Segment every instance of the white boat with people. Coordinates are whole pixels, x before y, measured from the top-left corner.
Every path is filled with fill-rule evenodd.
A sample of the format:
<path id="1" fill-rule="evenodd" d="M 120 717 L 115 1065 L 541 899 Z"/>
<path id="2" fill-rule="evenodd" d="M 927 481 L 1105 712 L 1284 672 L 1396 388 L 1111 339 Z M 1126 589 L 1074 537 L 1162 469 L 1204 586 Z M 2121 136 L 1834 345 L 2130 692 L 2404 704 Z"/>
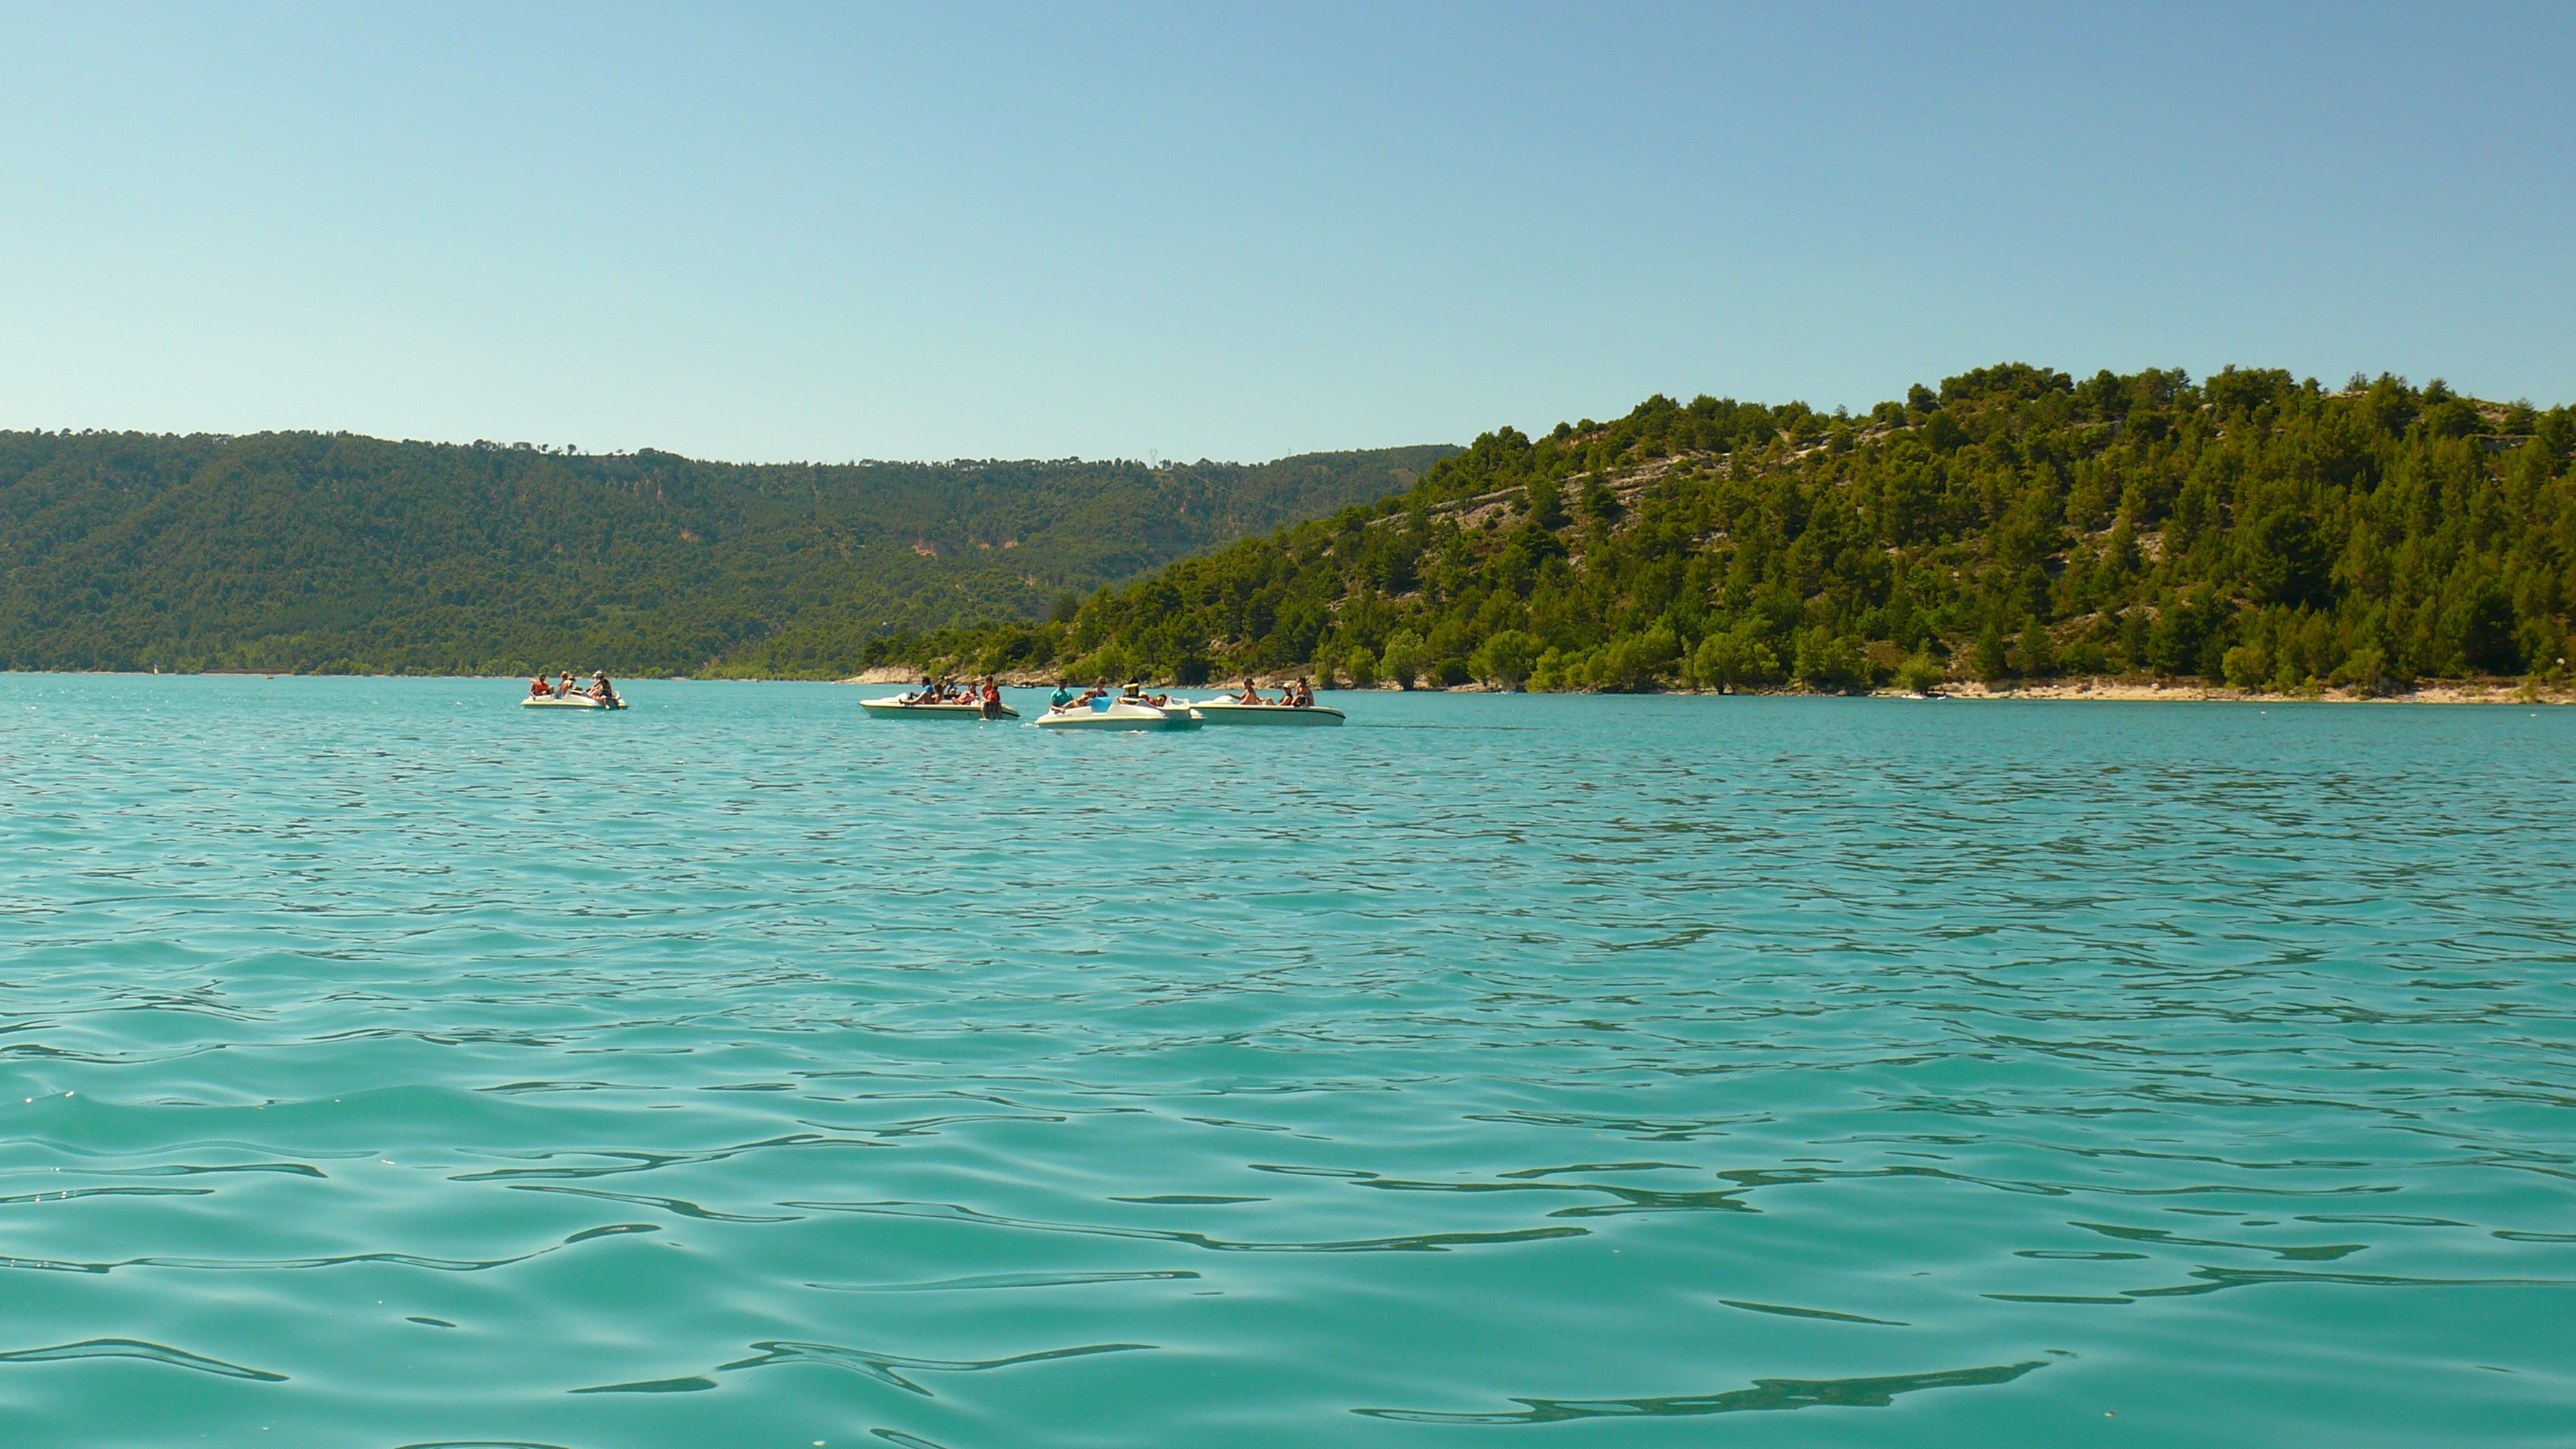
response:
<path id="1" fill-rule="evenodd" d="M 872 718 L 944 718 L 978 720 L 987 719 L 1017 719 L 1020 713 L 1006 703 L 988 712 L 987 707 L 980 703 L 946 702 L 907 702 L 900 698 L 889 698 L 861 701 L 862 709 Z"/>
<path id="2" fill-rule="evenodd" d="M 924 677 L 919 688 L 902 696 L 860 701 L 862 708 L 871 718 L 956 719 L 996 720 L 1021 718 L 1019 711 L 1002 701 L 997 682 L 989 677 L 977 684 L 961 686 Z"/>
<path id="3" fill-rule="evenodd" d="M 1190 706 L 1207 724 L 1282 727 L 1340 726 L 1346 720 L 1342 711 L 1314 703 L 1311 685 L 1302 678 L 1282 688 L 1276 701 L 1263 695 L 1252 679 L 1246 678 L 1241 691 L 1235 695 L 1196 702 Z"/>
<path id="4" fill-rule="evenodd" d="M 1146 731 L 1191 728 L 1203 722 L 1186 701 L 1174 700 L 1164 695 L 1145 696 L 1140 686 L 1130 684 L 1123 693 L 1112 694 L 1104 683 L 1076 696 L 1069 685 L 1059 685 L 1047 712 L 1034 722 L 1035 727 L 1056 730 Z"/>
<path id="5" fill-rule="evenodd" d="M 1250 705 L 1231 699 L 1197 701 L 1192 707 L 1208 725 L 1240 725 L 1282 727 L 1313 727 L 1338 726 L 1346 722 L 1343 712 L 1328 706 L 1298 706 L 1273 703 Z"/>
<path id="6" fill-rule="evenodd" d="M 556 683 L 550 684 L 542 674 L 532 677 L 530 693 L 520 701 L 521 708 L 567 710 L 622 710 L 628 707 L 626 701 L 615 691 L 605 672 L 594 672 L 591 683 L 585 688 L 577 688 L 572 672 L 565 671 Z"/>

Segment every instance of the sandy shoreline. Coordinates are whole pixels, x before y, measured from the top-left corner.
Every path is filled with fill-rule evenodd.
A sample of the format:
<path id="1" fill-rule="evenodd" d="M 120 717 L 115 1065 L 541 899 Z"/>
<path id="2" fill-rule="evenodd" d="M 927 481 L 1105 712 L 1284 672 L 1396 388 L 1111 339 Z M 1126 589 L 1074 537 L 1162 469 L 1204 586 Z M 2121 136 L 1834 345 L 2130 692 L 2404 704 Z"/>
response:
<path id="1" fill-rule="evenodd" d="M 2429 681 L 2408 689 L 2375 695 L 2335 687 L 2314 692 L 2275 693 L 2206 685 L 2099 677 L 1995 688 L 1974 682 L 1944 684 L 1936 697 L 1965 700 L 2052 700 L 2126 702 L 2194 702 L 2472 704 L 2507 705 L 2576 704 L 2576 686 L 2528 686 L 2518 682 Z M 883 666 L 837 682 L 860 685 L 909 685 L 921 678 L 918 670 Z M 1001 684 L 1016 687 L 1046 687 L 1058 682 L 1058 675 L 1039 671 L 1005 671 L 996 676 Z M 1295 677 L 1258 675 L 1259 686 L 1275 690 Z M 1740 693 L 1822 697 L 1820 692 L 1789 689 Z M 1891 688 L 1873 692 L 1877 698 L 1915 698 L 1909 692 Z M 1213 681 L 1195 688 L 1213 691 L 1236 688 L 1235 681 Z M 1481 684 L 1443 691 L 1426 688 L 1418 692 L 1494 692 Z M 1156 681 L 1155 688 L 1180 688 L 1167 681 Z M 1376 690 L 1394 692 L 1399 687 L 1383 683 Z M 1683 694 L 1706 694 L 1714 691 L 1673 690 Z"/>
<path id="2" fill-rule="evenodd" d="M 2229 702 L 2296 703 L 2300 702 L 2527 705 L 2576 703 L 2576 687 L 2532 687 L 2517 683 L 2481 683 L 2461 681 L 2429 681 L 2414 687 L 2382 694 L 2365 694 L 2344 688 L 2285 693 L 2245 690 L 2222 686 L 2099 679 L 2088 679 L 1996 689 L 1973 683 L 1943 686 L 1944 697 L 1967 699 Z M 1884 696 L 1904 693 L 1890 690 L 1878 692 Z"/>

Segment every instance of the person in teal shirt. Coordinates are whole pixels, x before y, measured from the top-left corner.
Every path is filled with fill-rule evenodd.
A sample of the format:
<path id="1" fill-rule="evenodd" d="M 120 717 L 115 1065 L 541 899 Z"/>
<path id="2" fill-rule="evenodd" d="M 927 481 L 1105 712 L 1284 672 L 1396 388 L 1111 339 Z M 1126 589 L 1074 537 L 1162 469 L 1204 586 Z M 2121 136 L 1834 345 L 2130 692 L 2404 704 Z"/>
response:
<path id="1" fill-rule="evenodd" d="M 1050 699 L 1050 709 L 1061 711 L 1067 708 L 1074 700 L 1076 696 L 1072 690 L 1069 681 L 1060 680 Z"/>

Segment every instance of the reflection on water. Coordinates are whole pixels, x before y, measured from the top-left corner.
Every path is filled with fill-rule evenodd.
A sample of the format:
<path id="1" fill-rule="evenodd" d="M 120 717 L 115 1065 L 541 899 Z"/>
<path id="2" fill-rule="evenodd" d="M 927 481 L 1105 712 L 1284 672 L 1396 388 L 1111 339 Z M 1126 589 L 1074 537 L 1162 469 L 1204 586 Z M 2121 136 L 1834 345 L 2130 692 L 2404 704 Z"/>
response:
<path id="1" fill-rule="evenodd" d="M 2559 1438 L 2576 1407 L 2575 715 L 2518 709 L 1357 696 L 1344 731 L 1065 738 L 1004 726 L 866 722 L 833 686 L 638 684 L 622 717 L 524 720 L 506 682 L 2 677 L 0 755 L 15 790 L 0 824 L 0 1412 L 25 1444 L 688 1445 L 1417 1444 L 1541 1424 L 1550 1442 L 1622 1444 L 1770 1443 L 2055 1443 L 2116 1424 L 2123 1443 L 2527 1444 Z"/>

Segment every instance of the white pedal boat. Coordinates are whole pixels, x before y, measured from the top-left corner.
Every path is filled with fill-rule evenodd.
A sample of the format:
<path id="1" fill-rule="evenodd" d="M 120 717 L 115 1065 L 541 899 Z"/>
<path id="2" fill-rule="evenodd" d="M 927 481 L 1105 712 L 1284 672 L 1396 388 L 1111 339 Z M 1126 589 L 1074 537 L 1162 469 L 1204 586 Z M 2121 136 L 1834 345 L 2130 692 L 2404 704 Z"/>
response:
<path id="1" fill-rule="evenodd" d="M 983 705 L 958 702 L 946 703 L 907 703 L 900 696 L 860 702 L 862 707 L 871 718 L 915 718 L 984 719 Z M 999 706 L 996 718 L 1018 719 L 1021 715 L 1006 703 Z"/>
<path id="2" fill-rule="evenodd" d="M 618 710 L 626 708 L 626 702 L 620 697 L 604 702 L 585 695 L 575 694 L 561 697 L 547 696 L 530 696 L 519 701 L 522 708 L 596 710 L 605 709 Z"/>
<path id="3" fill-rule="evenodd" d="M 1035 727 L 1062 730 L 1163 730 L 1192 727 L 1200 723 L 1195 711 L 1185 704 L 1177 702 L 1168 707 L 1159 707 L 1127 700 L 1119 700 L 1100 708 L 1087 704 L 1060 710 L 1051 709 L 1034 722 Z"/>
<path id="4" fill-rule="evenodd" d="M 1344 723 L 1345 715 L 1339 710 L 1318 705 L 1301 707 L 1277 704 L 1250 705 L 1235 699 L 1218 699 L 1198 702 L 1190 707 L 1209 725 L 1232 725 L 1288 727 L 1338 726 Z"/>

